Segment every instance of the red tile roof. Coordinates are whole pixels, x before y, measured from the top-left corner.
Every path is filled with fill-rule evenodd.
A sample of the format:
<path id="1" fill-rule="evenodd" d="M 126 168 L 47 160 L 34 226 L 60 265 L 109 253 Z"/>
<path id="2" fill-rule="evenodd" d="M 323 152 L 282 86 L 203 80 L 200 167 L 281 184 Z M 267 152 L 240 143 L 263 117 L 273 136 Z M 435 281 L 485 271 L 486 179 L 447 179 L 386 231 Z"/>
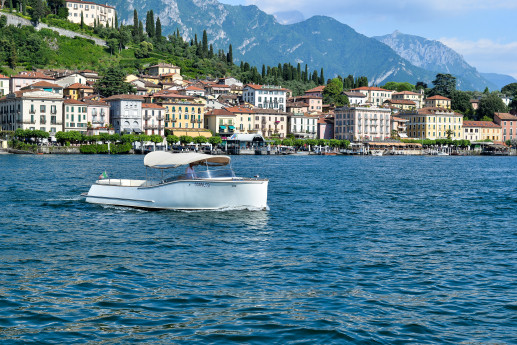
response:
<path id="1" fill-rule="evenodd" d="M 0 79 L 8 79 L 10 78 L 4 75 L 0 74 Z"/>
<path id="2" fill-rule="evenodd" d="M 252 84 L 245 85 L 255 90 L 259 90 L 278 91 L 287 91 L 289 90 L 281 87 L 271 87 L 262 85 Z"/>
<path id="3" fill-rule="evenodd" d="M 143 103 L 142 106 L 142 108 L 157 109 L 165 109 L 165 108 L 157 104 L 151 103 Z"/>
<path id="4" fill-rule="evenodd" d="M 502 120 L 513 121 L 517 121 L 517 116 L 507 113 L 495 113 L 495 116 Z"/>
<path id="5" fill-rule="evenodd" d="M 393 104 L 407 105 L 411 105 L 414 106 L 417 104 L 413 101 L 409 100 L 386 100 L 385 102 Z"/>
<path id="6" fill-rule="evenodd" d="M 434 95 L 436 96 L 429 97 L 425 100 L 446 100 L 450 101 L 451 99 L 438 95 Z"/>
<path id="7" fill-rule="evenodd" d="M 189 86 L 185 89 L 191 91 L 204 91 L 204 89 L 198 88 L 194 86 Z"/>
<path id="8" fill-rule="evenodd" d="M 452 116 L 459 116 L 463 117 L 463 115 L 456 113 L 453 111 L 448 109 L 437 107 L 426 107 L 418 110 L 418 114 L 427 115 L 431 115 L 440 114 Z M 414 113 L 410 113 L 409 115 L 414 115 Z M 400 114 L 400 116 L 404 115 L 408 115 L 406 114 Z"/>
<path id="9" fill-rule="evenodd" d="M 66 104 L 84 105 L 86 105 L 85 103 L 77 100 L 71 99 L 65 99 L 63 103 Z"/>
<path id="10" fill-rule="evenodd" d="M 404 91 L 400 92 L 397 92 L 392 95 L 414 95 L 418 96 L 419 94 L 414 92 L 408 91 Z"/>
<path id="11" fill-rule="evenodd" d="M 209 112 L 204 115 L 206 116 L 236 116 L 235 114 L 223 108 L 224 109 L 214 109 Z"/>
<path id="12" fill-rule="evenodd" d="M 45 88 L 58 88 L 62 89 L 63 88 L 59 85 L 45 81 L 40 81 L 29 85 L 28 86 L 28 87 Z"/>
<path id="13" fill-rule="evenodd" d="M 244 107 L 239 107 L 235 106 L 237 107 L 233 107 L 225 108 L 229 111 L 233 113 L 247 113 L 251 114 L 255 112 L 252 109 Z"/>
<path id="14" fill-rule="evenodd" d="M 46 75 L 44 73 L 38 72 L 24 71 L 22 72 L 21 72 L 17 75 L 11 77 L 11 78 L 15 78 L 34 79 L 41 79 L 54 80 L 54 78 Z"/>
<path id="15" fill-rule="evenodd" d="M 319 93 L 323 92 L 323 90 L 325 87 L 325 85 L 320 85 L 322 86 L 318 86 L 312 89 L 305 91 L 305 93 Z"/>
<path id="16" fill-rule="evenodd" d="M 391 90 L 389 90 L 377 87 L 358 87 L 360 88 L 355 88 L 351 90 L 354 91 L 377 91 L 394 92 Z"/>
<path id="17" fill-rule="evenodd" d="M 66 87 L 65 89 L 93 89 L 92 87 L 78 83 L 74 83 Z"/>
<path id="18" fill-rule="evenodd" d="M 501 128 L 501 126 L 494 123 L 495 122 L 489 121 L 464 121 L 463 123 L 463 127 L 473 127 L 492 128 Z"/>

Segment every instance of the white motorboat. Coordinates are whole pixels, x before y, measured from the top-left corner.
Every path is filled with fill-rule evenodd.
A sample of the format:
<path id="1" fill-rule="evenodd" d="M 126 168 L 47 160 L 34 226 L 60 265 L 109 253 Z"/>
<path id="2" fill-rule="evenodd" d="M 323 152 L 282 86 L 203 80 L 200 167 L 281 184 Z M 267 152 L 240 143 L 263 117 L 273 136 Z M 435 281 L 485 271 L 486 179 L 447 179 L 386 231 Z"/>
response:
<path id="1" fill-rule="evenodd" d="M 231 167 L 231 160 L 229 156 L 194 153 L 173 153 L 157 151 L 146 155 L 144 159 L 144 165 L 148 168 L 161 170 L 161 179 L 146 178 L 145 180 L 117 179 L 99 179 L 91 187 L 88 193 L 84 194 L 86 202 L 98 204 L 114 205 L 148 209 L 195 210 L 240 209 L 260 210 L 267 209 L 268 179 L 236 177 Z M 187 173 L 163 178 L 163 172 L 186 165 L 191 168 Z"/>

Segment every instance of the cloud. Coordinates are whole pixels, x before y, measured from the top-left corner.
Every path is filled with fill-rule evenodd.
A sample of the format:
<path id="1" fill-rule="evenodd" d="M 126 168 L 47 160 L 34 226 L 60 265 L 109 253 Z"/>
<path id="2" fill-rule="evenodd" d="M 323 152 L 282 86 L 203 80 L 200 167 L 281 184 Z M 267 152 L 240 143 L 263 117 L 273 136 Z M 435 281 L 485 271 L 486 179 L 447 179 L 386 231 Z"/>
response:
<path id="1" fill-rule="evenodd" d="M 475 41 L 469 40 L 460 40 L 456 38 L 441 38 L 439 41 L 463 55 L 466 61 L 477 68 L 480 72 L 490 72 L 508 74 L 517 78 L 517 61 L 514 57 L 517 56 L 517 41 L 513 42 L 503 43 L 487 39 L 480 39 Z"/>

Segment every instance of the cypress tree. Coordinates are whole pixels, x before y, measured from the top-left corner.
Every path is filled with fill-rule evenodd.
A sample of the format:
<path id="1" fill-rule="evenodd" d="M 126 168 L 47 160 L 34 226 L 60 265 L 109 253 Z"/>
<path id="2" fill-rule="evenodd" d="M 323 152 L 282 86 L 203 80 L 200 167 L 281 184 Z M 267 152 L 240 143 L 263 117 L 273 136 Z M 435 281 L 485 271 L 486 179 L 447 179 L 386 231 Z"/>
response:
<path id="1" fill-rule="evenodd" d="M 240 68 L 241 72 L 244 72 L 244 63 L 242 60 L 240 63 Z"/>
<path id="2" fill-rule="evenodd" d="M 315 84 L 319 85 L 319 81 L 318 74 L 316 70 L 314 70 L 312 76 L 312 80 Z"/>
<path id="3" fill-rule="evenodd" d="M 142 42 L 144 39 L 144 29 L 143 22 L 141 21 L 139 21 L 138 36 L 139 42 Z"/>
<path id="4" fill-rule="evenodd" d="M 9 0 L 9 12 L 12 13 L 13 11 L 13 4 L 12 0 Z"/>
<path id="5" fill-rule="evenodd" d="M 233 63 L 233 56 L 232 45 L 230 44 L 229 46 L 229 50 L 227 56 L 227 63 L 230 65 L 234 64 Z"/>
<path id="6" fill-rule="evenodd" d="M 207 57 L 208 55 L 208 44 L 207 33 L 205 29 L 203 32 L 202 45 L 202 49 L 203 57 Z"/>
<path id="7" fill-rule="evenodd" d="M 296 75 L 296 80 L 301 80 L 301 67 L 300 63 L 297 64 Z"/>
<path id="8" fill-rule="evenodd" d="M 323 68 L 321 68 L 320 77 L 320 85 L 323 85 L 325 83 L 324 74 Z"/>
<path id="9" fill-rule="evenodd" d="M 208 56 L 211 60 L 214 56 L 213 45 L 211 44 L 210 43 L 209 54 Z"/>
<path id="10" fill-rule="evenodd" d="M 115 14 L 115 23 L 114 21 L 115 28 L 119 29 L 118 28 L 118 17 L 116 12 Z"/>
<path id="11" fill-rule="evenodd" d="M 139 23 L 137 11 L 135 8 L 134 13 L 134 17 L 133 21 L 134 21 L 133 25 L 133 29 L 132 32 L 134 40 L 136 41 L 138 36 L 139 30 Z"/>
<path id="12" fill-rule="evenodd" d="M 265 78 L 266 74 L 266 68 L 264 64 L 262 66 L 262 72 L 261 74 L 262 78 Z"/>
<path id="13" fill-rule="evenodd" d="M 162 37 L 162 31 L 161 22 L 159 17 L 157 17 L 156 21 L 155 38 L 160 41 L 161 41 Z"/>
<path id="14" fill-rule="evenodd" d="M 196 35 L 195 33 L 194 43 L 197 47 L 198 44 L 197 33 Z"/>
<path id="15" fill-rule="evenodd" d="M 84 28 L 84 18 L 83 11 L 81 11 L 80 26 L 82 28 Z"/>

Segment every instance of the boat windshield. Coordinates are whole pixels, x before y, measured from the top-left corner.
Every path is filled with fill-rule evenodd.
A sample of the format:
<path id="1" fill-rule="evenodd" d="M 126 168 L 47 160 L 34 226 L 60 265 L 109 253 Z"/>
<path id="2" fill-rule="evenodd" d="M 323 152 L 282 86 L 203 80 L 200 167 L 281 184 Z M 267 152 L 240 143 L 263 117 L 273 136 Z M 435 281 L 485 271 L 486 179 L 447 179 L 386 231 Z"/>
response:
<path id="1" fill-rule="evenodd" d="M 206 170 L 196 171 L 196 178 L 201 179 L 205 179 L 224 178 L 231 178 L 235 177 L 235 174 L 232 169 L 226 168 L 222 168 L 224 169 L 218 169 Z"/>

